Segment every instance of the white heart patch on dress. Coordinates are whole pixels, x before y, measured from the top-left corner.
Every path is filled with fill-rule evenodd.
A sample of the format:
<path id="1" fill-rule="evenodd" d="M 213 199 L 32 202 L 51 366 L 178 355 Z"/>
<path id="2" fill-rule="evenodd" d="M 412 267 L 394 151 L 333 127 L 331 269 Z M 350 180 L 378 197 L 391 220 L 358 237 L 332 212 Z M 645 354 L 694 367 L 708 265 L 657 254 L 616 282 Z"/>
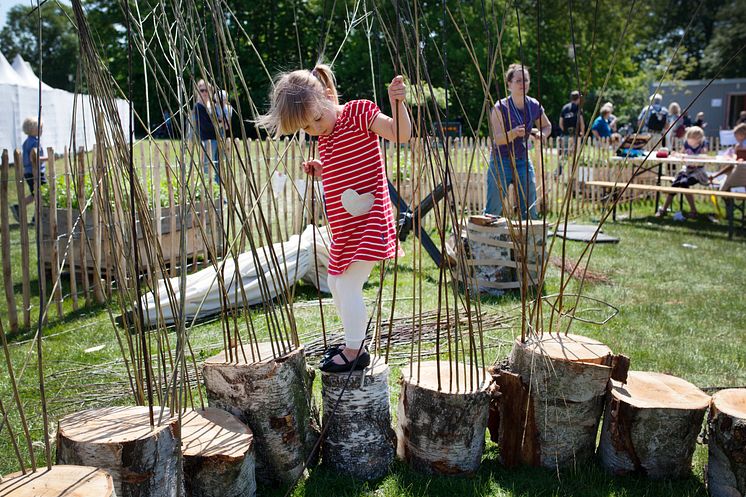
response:
<path id="1" fill-rule="evenodd" d="M 341 196 L 341 202 L 343 207 L 348 213 L 354 217 L 365 214 L 371 210 L 376 199 L 372 193 L 366 193 L 361 195 L 353 189 L 346 189 Z"/>

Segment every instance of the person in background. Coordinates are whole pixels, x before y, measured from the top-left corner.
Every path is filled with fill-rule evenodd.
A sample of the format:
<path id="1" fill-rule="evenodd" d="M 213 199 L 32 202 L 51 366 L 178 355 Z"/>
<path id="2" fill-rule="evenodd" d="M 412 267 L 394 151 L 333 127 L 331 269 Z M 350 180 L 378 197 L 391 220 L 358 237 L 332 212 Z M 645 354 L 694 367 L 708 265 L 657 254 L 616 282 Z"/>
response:
<path id="1" fill-rule="evenodd" d="M 604 107 L 608 108 L 610 113 L 607 119 L 607 121 L 613 134 L 617 132 L 617 116 L 613 115 L 614 109 L 613 102 L 607 102 L 602 106 L 602 110 Z"/>
<path id="2" fill-rule="evenodd" d="M 727 150 L 725 157 L 732 160 L 738 160 L 739 164 L 728 164 L 711 176 L 711 181 L 722 175 L 727 175 L 720 187 L 721 191 L 729 191 L 735 187 L 746 186 L 746 163 L 741 163 L 743 159 L 738 158 L 738 151 L 746 150 L 746 123 L 742 123 L 735 126 L 733 131 L 736 142 L 734 146 Z"/>
<path id="3" fill-rule="evenodd" d="M 737 125 L 746 123 L 746 110 L 742 110 L 739 114 L 739 118 L 737 120 L 735 124 Z"/>
<path id="4" fill-rule="evenodd" d="M 538 100 L 527 95 L 530 84 L 530 76 L 527 66 L 517 63 L 509 66 L 505 74 L 506 85 L 510 95 L 498 101 L 491 111 L 490 122 L 493 144 L 487 176 L 487 196 L 484 214 L 503 216 L 503 198 L 507 196 L 509 184 L 513 184 L 518 195 L 522 219 L 537 219 L 536 204 L 536 184 L 534 168 L 528 154 L 528 141 L 534 127 L 540 128 L 540 135 L 545 138 L 551 135 L 551 124 Z"/>
<path id="5" fill-rule="evenodd" d="M 217 139 L 218 133 L 215 126 L 213 105 L 210 94 L 212 90 L 211 86 L 201 79 L 197 83 L 196 87 L 195 104 L 193 110 L 196 127 L 196 131 L 197 137 L 201 145 L 202 160 L 205 174 L 209 174 L 211 168 L 215 170 L 215 177 L 216 183 L 220 181 L 217 165 L 218 153 L 218 146 Z"/>
<path id="6" fill-rule="evenodd" d="M 612 131 L 609 125 L 608 121 L 611 111 L 609 107 L 603 106 L 600 111 L 600 114 L 594 121 L 591 128 L 591 131 L 595 139 L 611 138 L 612 134 Z"/>
<path id="7" fill-rule="evenodd" d="M 650 104 L 645 106 L 640 113 L 637 120 L 638 127 L 643 132 L 648 131 L 658 133 L 662 133 L 666 128 L 668 112 L 666 108 L 662 106 L 662 96 L 657 93 L 650 97 Z"/>
<path id="8" fill-rule="evenodd" d="M 564 136 L 583 136 L 585 129 L 584 121 L 580 107 L 580 92 L 576 90 L 570 93 L 570 101 L 562 107 L 560 114 L 559 126 Z"/>
<path id="9" fill-rule="evenodd" d="M 685 136 L 686 129 L 683 118 L 681 116 L 681 106 L 676 102 L 672 102 L 668 108 L 668 119 L 667 128 L 669 137 L 674 137 L 680 139 Z"/>
<path id="10" fill-rule="evenodd" d="M 704 112 L 698 112 L 696 115 L 695 125 L 703 129 L 707 127 L 707 123 L 704 120 L 704 116 L 705 118 Z"/>
<path id="11" fill-rule="evenodd" d="M 711 181 L 705 170 L 704 165 L 686 164 L 682 170 L 675 177 L 671 187 L 682 188 L 689 188 L 694 185 L 698 184 L 707 185 Z M 686 130 L 684 139 L 683 152 L 678 155 L 689 156 L 695 156 L 703 154 L 707 152 L 707 145 L 704 132 L 699 126 L 692 126 Z M 675 197 L 675 193 L 669 193 L 663 205 L 654 216 L 658 217 L 664 217 Z M 696 208 L 693 195 L 689 194 L 685 194 L 690 210 L 687 217 L 692 218 L 696 218 L 698 214 Z"/>
<path id="12" fill-rule="evenodd" d="M 43 185 L 47 183 L 46 174 L 46 158 L 43 147 L 40 144 L 40 137 L 42 130 L 42 123 L 38 122 L 35 117 L 29 117 L 24 120 L 22 128 L 27 137 L 22 146 L 22 158 L 24 173 L 24 179 L 28 185 L 30 190 L 30 195 L 20 199 L 21 205 L 15 204 L 11 206 L 11 211 L 17 222 L 20 222 L 20 209 L 25 207 L 34 201 L 35 183 L 32 156 L 38 149 L 39 157 L 39 172 L 38 184 Z"/>

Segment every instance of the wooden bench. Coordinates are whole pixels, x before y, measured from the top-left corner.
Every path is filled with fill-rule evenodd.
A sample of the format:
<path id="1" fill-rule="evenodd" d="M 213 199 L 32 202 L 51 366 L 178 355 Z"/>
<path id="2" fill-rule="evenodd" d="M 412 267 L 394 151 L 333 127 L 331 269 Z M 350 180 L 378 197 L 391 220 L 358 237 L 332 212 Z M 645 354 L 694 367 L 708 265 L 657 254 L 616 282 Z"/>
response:
<path id="1" fill-rule="evenodd" d="M 687 194 L 719 197 L 725 199 L 728 224 L 728 237 L 732 238 L 734 230 L 734 210 L 739 209 L 742 214 L 742 223 L 744 219 L 744 203 L 746 203 L 746 193 L 725 191 L 710 189 L 677 188 L 669 186 L 649 185 L 632 183 L 628 184 L 620 182 L 600 181 L 588 181 L 584 183 L 586 186 L 608 188 L 621 192 L 627 189 L 669 194 Z M 614 205 L 612 215 L 614 220 L 616 220 L 616 205 Z M 742 201 L 740 206 L 735 203 L 738 201 Z"/>

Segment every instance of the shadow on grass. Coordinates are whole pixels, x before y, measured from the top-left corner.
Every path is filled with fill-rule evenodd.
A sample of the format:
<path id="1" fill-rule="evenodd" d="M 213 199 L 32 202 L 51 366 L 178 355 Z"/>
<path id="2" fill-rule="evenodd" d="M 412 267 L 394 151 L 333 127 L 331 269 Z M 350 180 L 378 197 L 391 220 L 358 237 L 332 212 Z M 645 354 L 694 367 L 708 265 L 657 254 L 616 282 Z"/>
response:
<path id="1" fill-rule="evenodd" d="M 728 235 L 728 229 L 727 220 L 723 220 L 717 223 L 713 222 L 708 219 L 701 216 L 694 220 L 674 221 L 671 215 L 664 218 L 657 218 L 650 216 L 637 218 L 620 220 L 618 222 L 639 228 L 654 231 L 658 231 L 660 227 L 685 228 L 694 232 L 699 236 L 712 239 L 727 239 Z M 740 225 L 740 220 L 735 220 L 734 240 L 742 239 L 746 235 L 746 231 Z"/>
<path id="2" fill-rule="evenodd" d="M 377 481 L 366 482 L 340 476 L 338 472 L 321 466 L 312 470 L 309 477 L 295 489 L 293 495 L 311 497 L 375 495 L 384 497 L 405 496 L 451 497 L 474 496 L 565 496 L 606 497 L 613 495 L 629 497 L 650 497 L 657 496 L 698 497 L 707 495 L 702 483 L 693 475 L 686 479 L 674 481 L 654 481 L 637 476 L 623 477 L 614 477 L 607 475 L 597 462 L 584 463 L 579 469 L 557 472 L 545 469 L 524 467 L 514 468 L 504 468 L 498 461 L 498 449 L 491 443 L 486 451 L 479 469 L 473 476 L 463 477 L 426 475 L 414 471 L 399 460 L 393 463 L 387 476 Z M 261 495 L 283 496 L 286 491 L 276 488 L 260 488 Z"/>

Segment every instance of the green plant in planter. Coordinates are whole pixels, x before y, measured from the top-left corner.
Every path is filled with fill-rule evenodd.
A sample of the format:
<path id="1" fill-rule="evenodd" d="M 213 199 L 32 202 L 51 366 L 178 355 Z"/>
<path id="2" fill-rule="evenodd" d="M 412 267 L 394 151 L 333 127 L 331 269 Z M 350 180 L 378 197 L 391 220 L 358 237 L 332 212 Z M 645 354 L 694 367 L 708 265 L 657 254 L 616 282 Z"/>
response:
<path id="1" fill-rule="evenodd" d="M 58 176 L 56 180 L 56 208 L 66 208 L 68 204 L 68 194 L 64 176 Z M 169 207 L 169 186 L 165 174 L 161 179 L 156 194 L 161 208 Z M 86 202 L 93 195 L 94 187 L 91 177 L 87 174 L 84 178 L 84 198 Z M 181 191 L 177 178 L 172 176 L 171 181 L 171 187 L 173 191 L 175 205 L 179 205 L 181 198 Z M 51 203 L 49 185 L 41 185 L 40 192 L 43 207 L 49 207 Z M 204 199 L 204 187 L 199 183 L 193 192 L 187 194 L 196 201 Z M 149 195 L 153 188 L 152 178 L 148 178 L 146 184 L 148 199 L 148 207 L 152 209 L 154 205 L 154 197 Z M 73 209 L 80 209 L 77 193 L 71 183 L 70 187 L 71 205 Z M 220 185 L 211 182 L 212 196 L 218 198 L 220 190 Z M 126 188 L 122 200 L 127 205 L 129 205 L 129 196 Z"/>

